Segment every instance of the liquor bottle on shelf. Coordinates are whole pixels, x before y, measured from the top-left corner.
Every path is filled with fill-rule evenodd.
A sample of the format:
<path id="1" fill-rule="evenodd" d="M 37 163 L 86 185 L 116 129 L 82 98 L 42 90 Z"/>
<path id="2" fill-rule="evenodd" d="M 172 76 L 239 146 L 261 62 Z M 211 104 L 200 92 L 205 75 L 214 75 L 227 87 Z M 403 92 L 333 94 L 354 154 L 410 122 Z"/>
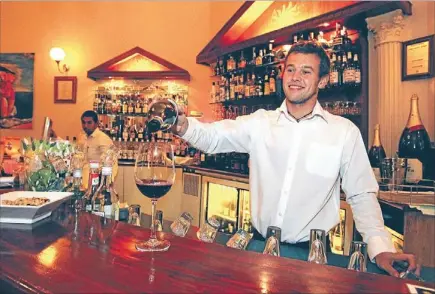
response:
<path id="1" fill-rule="evenodd" d="M 273 44 L 271 41 L 268 46 L 268 51 L 267 53 L 264 57 L 264 62 L 262 62 L 266 64 L 274 62 L 275 56 L 273 50 Z"/>
<path id="2" fill-rule="evenodd" d="M 355 83 L 354 83 L 356 87 L 360 86 L 361 84 L 361 71 L 359 62 L 358 58 L 358 54 L 355 53 L 354 56 L 353 61 L 354 61 L 355 79 Z"/>
<path id="3" fill-rule="evenodd" d="M 341 55 L 337 55 L 337 59 L 336 66 L 338 74 L 338 86 L 342 86 L 343 84 L 343 68 L 342 57 Z"/>
<path id="4" fill-rule="evenodd" d="M 246 68 L 247 61 L 246 60 L 244 57 L 244 54 L 242 49 L 241 53 L 240 58 L 238 62 L 237 67 L 240 69 L 242 69 Z"/>
<path id="5" fill-rule="evenodd" d="M 264 91 L 263 91 L 265 96 L 266 96 L 270 95 L 271 91 L 270 93 L 270 84 L 268 75 L 267 72 L 264 78 Z"/>
<path id="6" fill-rule="evenodd" d="M 274 68 L 273 67 L 270 73 L 269 79 L 269 83 L 270 95 L 272 95 L 276 94 L 276 72 Z"/>
<path id="7" fill-rule="evenodd" d="M 256 64 L 257 55 L 256 54 L 256 48 L 254 47 L 252 47 L 252 58 L 250 62 L 248 63 L 252 66 L 255 66 Z"/>
<path id="8" fill-rule="evenodd" d="M 355 71 L 352 60 L 352 53 L 349 51 L 346 58 L 346 55 L 343 56 L 343 82 L 346 86 L 347 85 L 351 86 L 355 84 Z"/>
<path id="9" fill-rule="evenodd" d="M 262 65 L 263 63 L 263 49 L 262 51 L 260 48 L 259 53 L 255 60 L 255 65 L 258 66 Z"/>
<path id="10" fill-rule="evenodd" d="M 336 55 L 335 53 L 332 54 L 331 63 L 330 74 L 329 81 L 329 85 L 333 88 L 338 86 L 339 84 L 339 74 L 337 66 Z"/>
<path id="11" fill-rule="evenodd" d="M 416 184 L 423 179 L 424 173 L 424 169 L 428 167 L 431 163 L 427 161 L 431 147 L 429 136 L 424 126 L 420 117 L 418 105 L 418 97 L 415 93 L 411 98 L 411 107 L 409 117 L 405 128 L 403 131 L 399 141 L 399 148 L 398 152 L 400 158 L 407 158 L 406 184 Z"/>
<path id="12" fill-rule="evenodd" d="M 386 156 L 385 150 L 384 149 L 381 143 L 380 136 L 380 129 L 379 124 L 376 124 L 374 131 L 374 136 L 373 143 L 368 153 L 369 160 L 376 178 L 379 179 L 381 178 L 380 170 L 382 161 Z"/>

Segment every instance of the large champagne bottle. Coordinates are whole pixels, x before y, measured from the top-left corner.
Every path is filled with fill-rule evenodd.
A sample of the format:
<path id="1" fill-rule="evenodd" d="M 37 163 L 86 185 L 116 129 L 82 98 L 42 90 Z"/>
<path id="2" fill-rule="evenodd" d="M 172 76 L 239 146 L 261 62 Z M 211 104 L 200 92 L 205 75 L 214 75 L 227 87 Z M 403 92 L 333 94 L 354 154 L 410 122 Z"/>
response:
<path id="1" fill-rule="evenodd" d="M 423 170 L 425 166 L 428 157 L 430 148 L 430 140 L 427 132 L 420 118 L 418 106 L 418 97 L 415 93 L 411 98 L 411 108 L 408 120 L 405 128 L 402 133 L 399 143 L 399 157 L 408 159 L 407 161 L 406 182 L 412 184 L 416 184 L 423 179 Z"/>
<path id="2" fill-rule="evenodd" d="M 386 155 L 385 151 L 381 143 L 380 136 L 380 128 L 378 123 L 375 127 L 374 134 L 373 144 L 370 149 L 368 153 L 369 158 L 371 166 L 375 175 L 378 180 L 381 178 L 380 172 L 381 164 L 384 159 Z"/>

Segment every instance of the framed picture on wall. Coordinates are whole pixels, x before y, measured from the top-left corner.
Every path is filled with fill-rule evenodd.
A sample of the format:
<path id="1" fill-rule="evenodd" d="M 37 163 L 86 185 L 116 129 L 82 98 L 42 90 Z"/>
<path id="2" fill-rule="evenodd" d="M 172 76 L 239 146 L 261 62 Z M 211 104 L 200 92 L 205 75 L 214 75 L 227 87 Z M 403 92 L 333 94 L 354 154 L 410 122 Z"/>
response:
<path id="1" fill-rule="evenodd" d="M 434 35 L 424 37 L 408 41 L 402 43 L 402 81 L 421 79 L 433 77 L 435 70 L 435 58 Z"/>
<path id="2" fill-rule="evenodd" d="M 33 111 L 34 97 L 33 93 L 34 75 L 34 65 L 35 53 L 0 53 L 0 131 L 3 129 L 33 129 Z"/>
<path id="3" fill-rule="evenodd" d="M 76 103 L 77 87 L 77 77 L 55 77 L 54 80 L 54 103 Z"/>

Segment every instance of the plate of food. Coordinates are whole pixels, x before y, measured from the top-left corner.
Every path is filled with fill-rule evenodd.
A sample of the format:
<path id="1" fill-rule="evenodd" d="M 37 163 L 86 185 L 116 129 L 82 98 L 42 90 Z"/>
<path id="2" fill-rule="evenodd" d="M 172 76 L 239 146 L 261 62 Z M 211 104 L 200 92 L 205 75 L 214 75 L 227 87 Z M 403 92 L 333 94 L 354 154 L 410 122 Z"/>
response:
<path id="1" fill-rule="evenodd" d="M 11 192 L 0 195 L 0 223 L 12 223 L 31 224 L 50 216 L 53 210 L 54 210 L 61 204 L 72 196 L 73 192 L 44 192 L 22 191 L 14 191 L 16 192 Z"/>

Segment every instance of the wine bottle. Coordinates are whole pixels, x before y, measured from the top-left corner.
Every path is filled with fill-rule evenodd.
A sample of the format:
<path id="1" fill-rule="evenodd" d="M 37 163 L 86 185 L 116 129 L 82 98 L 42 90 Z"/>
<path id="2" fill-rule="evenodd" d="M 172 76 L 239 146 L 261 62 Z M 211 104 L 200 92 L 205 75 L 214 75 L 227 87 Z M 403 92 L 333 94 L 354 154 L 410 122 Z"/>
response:
<path id="1" fill-rule="evenodd" d="M 411 98 L 411 107 L 409 117 L 405 128 L 403 131 L 399 141 L 399 157 L 403 158 L 407 158 L 407 167 L 405 181 L 409 184 L 416 184 L 423 179 L 423 170 L 431 147 L 429 137 L 420 117 L 418 106 L 418 97 L 415 93 Z"/>
<path id="2" fill-rule="evenodd" d="M 386 156 L 386 154 L 384 149 L 381 143 L 380 136 L 380 129 L 379 124 L 376 124 L 374 132 L 374 135 L 373 144 L 370 149 L 368 153 L 369 159 L 371 165 L 376 178 L 376 179 L 380 179 L 381 177 L 380 170 L 382 161 Z"/>

